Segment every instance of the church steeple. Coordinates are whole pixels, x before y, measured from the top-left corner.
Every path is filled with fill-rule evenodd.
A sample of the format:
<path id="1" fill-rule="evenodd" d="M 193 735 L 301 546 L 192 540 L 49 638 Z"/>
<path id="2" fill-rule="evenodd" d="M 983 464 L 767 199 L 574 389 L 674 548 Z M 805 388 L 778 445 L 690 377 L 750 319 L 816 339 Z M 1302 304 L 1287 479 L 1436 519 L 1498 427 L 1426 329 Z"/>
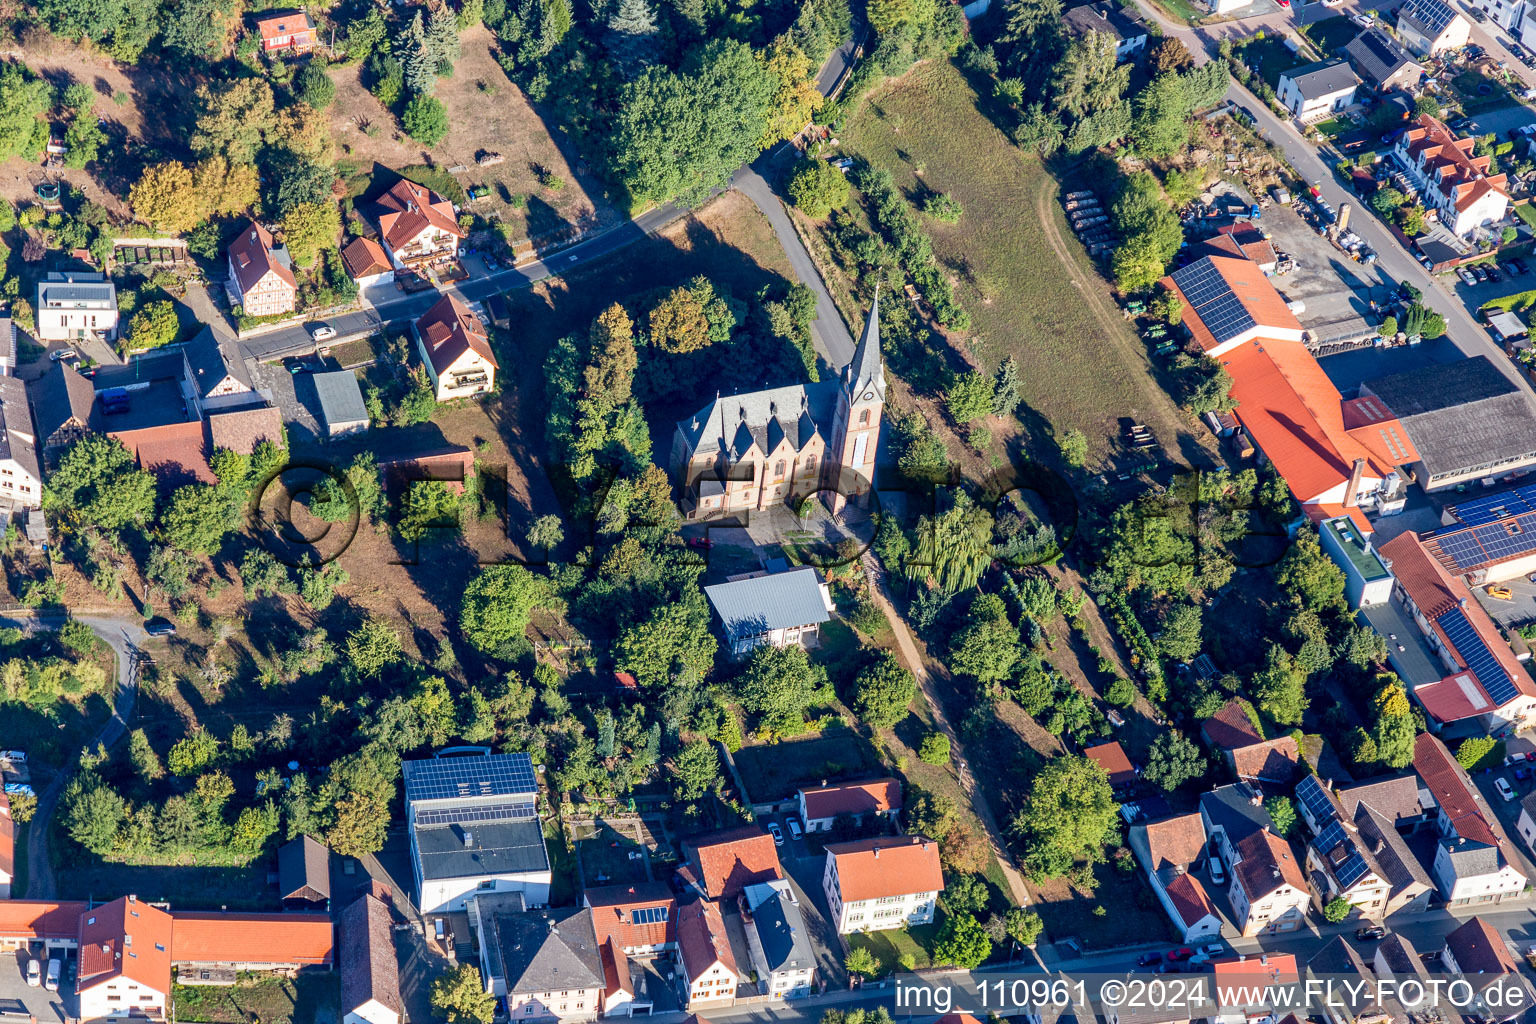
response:
<path id="1" fill-rule="evenodd" d="M 877 399 L 883 402 L 885 395 L 885 381 L 879 335 L 878 312 L 879 290 L 878 286 L 865 327 L 858 342 L 851 362 L 845 371 L 845 379 L 851 400 L 856 400 L 872 389 Z"/>

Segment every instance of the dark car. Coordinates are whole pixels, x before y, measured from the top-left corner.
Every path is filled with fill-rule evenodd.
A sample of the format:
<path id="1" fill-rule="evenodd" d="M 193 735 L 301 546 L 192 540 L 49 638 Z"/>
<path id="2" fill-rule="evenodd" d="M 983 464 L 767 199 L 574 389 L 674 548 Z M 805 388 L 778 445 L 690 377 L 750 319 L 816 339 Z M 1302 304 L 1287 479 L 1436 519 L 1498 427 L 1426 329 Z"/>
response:
<path id="1" fill-rule="evenodd" d="M 1358 928 L 1355 934 L 1357 940 L 1376 940 L 1386 936 L 1386 929 L 1378 925 L 1370 925 Z"/>
<path id="2" fill-rule="evenodd" d="M 1142 967 L 1155 966 L 1161 964 L 1164 958 L 1162 954 L 1157 952 L 1153 952 L 1144 954 L 1138 958 L 1137 965 Z"/>
<path id="3" fill-rule="evenodd" d="M 1490 265 L 1487 269 L 1487 278 L 1492 283 L 1499 283 L 1502 279 L 1502 275 L 1500 275 L 1496 267 Z"/>
<path id="4" fill-rule="evenodd" d="M 1517 259 L 1509 259 L 1505 265 L 1506 269 L 1512 274 L 1518 276 L 1526 273 L 1527 268 L 1521 260 Z"/>
<path id="5" fill-rule="evenodd" d="M 147 634 L 152 637 L 160 637 L 174 634 L 178 631 L 176 625 L 168 619 L 161 617 L 155 617 L 146 622 L 144 627 Z"/>
<path id="6" fill-rule="evenodd" d="M 1486 282 L 1490 279 L 1487 268 L 1481 265 L 1474 265 L 1471 269 L 1475 277 L 1481 282 Z"/>

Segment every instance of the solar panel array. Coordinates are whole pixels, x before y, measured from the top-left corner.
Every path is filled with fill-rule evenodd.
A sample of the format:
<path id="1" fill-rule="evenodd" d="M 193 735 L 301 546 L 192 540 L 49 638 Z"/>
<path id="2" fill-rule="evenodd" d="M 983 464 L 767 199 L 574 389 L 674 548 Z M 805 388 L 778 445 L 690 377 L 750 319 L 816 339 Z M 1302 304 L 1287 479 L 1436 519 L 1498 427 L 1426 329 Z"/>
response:
<path id="1" fill-rule="evenodd" d="M 1333 821 L 1314 841 L 1313 846 L 1322 856 L 1343 888 L 1348 889 L 1370 870 L 1360 850 L 1340 821 Z"/>
<path id="2" fill-rule="evenodd" d="M 1408 6 L 1408 10 L 1421 24 L 1436 32 L 1443 30 L 1458 15 L 1444 0 L 1414 0 Z"/>
<path id="3" fill-rule="evenodd" d="M 1515 697 L 1518 691 L 1512 679 L 1459 608 L 1453 608 L 1439 615 L 1437 621 L 1450 643 L 1473 672 L 1491 699 L 1501 706 Z"/>
<path id="4" fill-rule="evenodd" d="M 1426 544 L 1452 573 L 1465 573 L 1536 552 L 1536 511 L 1479 526 L 1451 528 L 1425 537 Z"/>
<path id="5" fill-rule="evenodd" d="M 499 755 L 439 758 L 405 763 L 407 801 L 438 800 L 469 797 L 502 796 L 537 793 L 537 785 L 530 757 L 525 753 Z"/>
<path id="6" fill-rule="evenodd" d="M 1334 803 L 1315 776 L 1307 774 L 1296 787 L 1296 796 L 1301 802 L 1314 822 L 1320 827 L 1327 822 L 1336 821 L 1338 815 Z"/>
<path id="7" fill-rule="evenodd" d="M 662 923 L 666 921 L 668 916 L 668 907 L 662 906 L 637 909 L 631 913 L 631 923 L 638 925 L 645 924 Z"/>
<path id="8" fill-rule="evenodd" d="M 1204 259 L 1179 270 L 1173 274 L 1173 279 L 1204 325 L 1218 341 L 1225 342 L 1256 326 L 1256 322 L 1227 282 L 1209 259 Z"/>
<path id="9" fill-rule="evenodd" d="M 533 803 L 499 804 L 482 807 L 456 808 L 432 808 L 419 811 L 415 816 L 417 826 L 424 827 L 505 821 L 527 820 L 536 817 L 536 809 Z"/>
<path id="10" fill-rule="evenodd" d="M 1528 484 L 1489 494 L 1481 495 L 1446 507 L 1445 511 L 1464 524 L 1471 526 L 1480 525 L 1527 513 L 1536 513 L 1536 484 Z"/>

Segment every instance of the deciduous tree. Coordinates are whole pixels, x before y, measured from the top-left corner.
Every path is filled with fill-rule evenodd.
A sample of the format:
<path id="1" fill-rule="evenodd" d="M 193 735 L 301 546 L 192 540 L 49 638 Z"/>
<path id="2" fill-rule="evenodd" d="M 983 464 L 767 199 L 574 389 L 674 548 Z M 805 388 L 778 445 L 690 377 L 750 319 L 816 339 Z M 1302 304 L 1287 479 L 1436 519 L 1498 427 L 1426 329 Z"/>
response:
<path id="1" fill-rule="evenodd" d="M 547 581 L 522 565 L 492 565 L 482 570 L 466 587 L 461 605 L 460 627 L 466 639 L 479 650 L 494 656 L 506 657 L 514 654 L 526 631 L 531 612 L 549 595 Z"/>
<path id="2" fill-rule="evenodd" d="M 497 1005 L 496 996 L 486 992 L 478 967 L 471 963 L 465 963 L 433 980 L 430 998 L 432 1008 L 450 1024 L 491 1024 Z"/>
<path id="3" fill-rule="evenodd" d="M 276 122 L 274 95 L 269 85 L 262 78 L 239 78 L 218 86 L 202 85 L 196 91 L 195 106 L 200 110 L 191 139 L 191 148 L 201 156 L 223 155 L 233 164 L 250 164 Z"/>
<path id="4" fill-rule="evenodd" d="M 1143 778 L 1162 789 L 1171 792 L 1187 782 L 1204 776 L 1208 766 L 1204 756 L 1196 745 L 1178 731 L 1163 731 L 1158 734 L 1149 748 L 1146 765 L 1143 771 Z"/>
<path id="5" fill-rule="evenodd" d="M 283 240 L 295 264 L 302 267 L 313 266 L 321 250 L 335 247 L 341 230 L 340 213 L 335 203 L 301 203 L 287 213 L 282 222 Z"/>
<path id="6" fill-rule="evenodd" d="M 875 728 L 888 728 L 907 716 L 909 705 L 916 695 L 917 689 L 913 675 L 890 652 L 880 652 L 873 661 L 860 670 L 853 683 L 852 704 L 855 711 L 864 722 Z"/>
<path id="7" fill-rule="evenodd" d="M 178 161 L 168 161 L 147 167 L 129 191 L 129 203 L 136 218 L 150 225 L 180 232 L 189 230 L 206 219 L 206 212 L 195 191 L 193 173 Z"/>
<path id="8" fill-rule="evenodd" d="M 1025 869 L 1035 878 L 1061 877 L 1077 862 L 1096 864 L 1104 859 L 1104 845 L 1114 835 L 1119 813 L 1107 775 L 1096 763 L 1080 755 L 1065 755 L 1049 761 L 1035 777 L 1023 809 L 1016 814 L 1009 827 L 1023 844 Z"/>
<path id="9" fill-rule="evenodd" d="M 131 524 L 143 526 L 153 517 L 155 486 L 153 478 L 135 465 L 133 457 L 119 441 L 102 434 L 90 433 L 75 442 L 66 451 L 44 488 L 43 506 L 78 523 L 87 523 L 102 529 L 117 530 Z"/>

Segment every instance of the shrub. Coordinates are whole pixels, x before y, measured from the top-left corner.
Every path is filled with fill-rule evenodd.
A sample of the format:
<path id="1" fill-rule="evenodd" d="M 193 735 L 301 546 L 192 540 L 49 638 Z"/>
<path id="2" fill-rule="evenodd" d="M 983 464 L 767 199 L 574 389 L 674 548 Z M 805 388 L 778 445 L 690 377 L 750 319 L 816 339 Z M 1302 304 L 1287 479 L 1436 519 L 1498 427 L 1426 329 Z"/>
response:
<path id="1" fill-rule="evenodd" d="M 1489 736 L 1468 738 L 1459 745 L 1455 754 L 1456 760 L 1461 766 L 1469 771 L 1484 767 L 1501 760 L 1502 743 Z"/>
<path id="2" fill-rule="evenodd" d="M 851 187 L 845 175 L 826 160 L 806 160 L 799 163 L 791 174 L 787 188 L 789 196 L 794 205 L 808 216 L 817 219 L 826 218 L 833 209 L 841 209 L 847 205 L 851 192 Z"/>
<path id="3" fill-rule="evenodd" d="M 920 760 L 932 765 L 940 766 L 948 764 L 951 756 L 951 745 L 948 736 L 940 732 L 933 732 L 924 738 L 918 752 Z"/>
<path id="4" fill-rule="evenodd" d="M 429 147 L 434 146 L 446 136 L 449 128 L 448 116 L 442 104 L 436 97 L 428 95 L 417 95 L 407 105 L 402 115 L 402 127 L 411 138 Z"/>

